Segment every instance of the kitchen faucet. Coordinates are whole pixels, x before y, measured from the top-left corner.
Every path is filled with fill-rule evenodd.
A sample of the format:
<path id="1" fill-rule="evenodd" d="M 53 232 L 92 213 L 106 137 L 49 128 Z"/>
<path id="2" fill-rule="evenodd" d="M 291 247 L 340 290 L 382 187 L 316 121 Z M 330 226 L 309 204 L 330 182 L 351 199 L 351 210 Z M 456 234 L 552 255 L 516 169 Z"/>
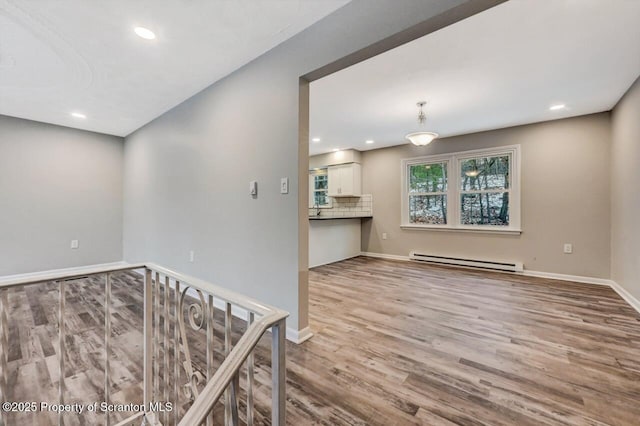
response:
<path id="1" fill-rule="evenodd" d="M 318 216 L 320 216 L 321 212 L 321 210 L 319 206 L 319 204 L 316 200 L 314 207 L 316 211 L 315 215 Z"/>

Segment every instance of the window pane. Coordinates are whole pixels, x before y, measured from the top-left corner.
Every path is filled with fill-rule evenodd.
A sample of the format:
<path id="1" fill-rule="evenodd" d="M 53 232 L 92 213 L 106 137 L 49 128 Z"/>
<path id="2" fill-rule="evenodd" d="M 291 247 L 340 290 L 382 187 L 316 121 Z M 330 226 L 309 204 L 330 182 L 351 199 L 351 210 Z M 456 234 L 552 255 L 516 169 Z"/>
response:
<path id="1" fill-rule="evenodd" d="M 461 190 L 484 190 L 505 189 L 509 189 L 509 183 L 510 155 L 502 155 L 504 156 L 484 157 L 461 160 Z"/>
<path id="2" fill-rule="evenodd" d="M 422 192 L 446 192 L 447 188 L 447 170 L 446 163 L 434 163 L 430 164 L 425 164 L 409 165 L 409 193 Z"/>
<path id="3" fill-rule="evenodd" d="M 425 195 L 423 196 L 409 195 L 409 217 L 410 223 L 419 224 L 446 224 L 446 212 L 447 204 L 446 195 Z"/>
<path id="4" fill-rule="evenodd" d="M 497 193 L 467 194 L 461 194 L 461 225 L 486 225 L 509 226 L 509 192 L 495 192 Z"/>
<path id="5" fill-rule="evenodd" d="M 317 190 L 326 189 L 328 188 L 328 176 L 326 175 L 316 175 L 314 178 L 315 189 Z"/>
<path id="6" fill-rule="evenodd" d="M 320 206 L 328 204 L 327 193 L 326 191 L 315 191 L 314 194 L 314 204 L 316 204 Z"/>

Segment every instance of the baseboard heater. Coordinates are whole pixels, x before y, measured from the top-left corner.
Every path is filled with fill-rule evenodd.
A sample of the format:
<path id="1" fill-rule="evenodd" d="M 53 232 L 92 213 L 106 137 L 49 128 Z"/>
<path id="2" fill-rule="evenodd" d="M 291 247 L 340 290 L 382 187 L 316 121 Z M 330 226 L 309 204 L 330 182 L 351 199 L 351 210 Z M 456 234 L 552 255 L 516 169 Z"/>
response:
<path id="1" fill-rule="evenodd" d="M 523 262 L 509 262 L 463 258 L 433 255 L 415 251 L 411 251 L 409 256 L 410 260 L 427 262 L 431 263 L 451 265 L 471 268 L 475 268 L 487 270 L 492 270 L 512 272 L 523 272 Z"/>

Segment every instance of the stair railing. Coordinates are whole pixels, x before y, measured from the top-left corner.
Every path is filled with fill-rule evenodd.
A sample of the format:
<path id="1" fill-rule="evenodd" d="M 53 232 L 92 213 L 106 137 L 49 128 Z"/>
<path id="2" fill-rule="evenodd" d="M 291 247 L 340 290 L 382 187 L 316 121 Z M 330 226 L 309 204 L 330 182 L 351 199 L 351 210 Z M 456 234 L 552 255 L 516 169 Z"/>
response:
<path id="1" fill-rule="evenodd" d="M 110 362 L 112 302 L 112 278 L 115 273 L 127 271 L 144 271 L 143 297 L 143 409 L 120 422 L 116 426 L 133 424 L 190 426 L 203 424 L 212 425 L 214 409 L 224 396 L 224 425 L 234 426 L 240 423 L 240 377 L 244 366 L 246 370 L 244 423 L 251 426 L 255 418 L 254 395 L 255 349 L 264 334 L 271 329 L 271 425 L 285 425 L 286 400 L 285 395 L 285 344 L 286 320 L 288 313 L 232 291 L 197 278 L 182 274 L 152 263 L 101 265 L 0 278 L 0 402 L 7 402 L 7 388 L 9 337 L 7 313 L 9 309 L 8 292 L 11 288 L 54 281 L 58 287 L 58 404 L 67 402 L 65 374 L 66 336 L 65 320 L 67 283 L 89 277 L 104 276 L 105 303 L 104 368 L 104 403 L 109 405 L 112 386 Z M 216 368 L 215 328 L 214 314 L 216 309 L 224 311 L 224 338 L 223 359 Z M 205 360 L 194 358 L 191 346 L 201 330 L 206 334 Z M 6 426 L 6 412 L 0 411 L 0 426 Z M 243 327 L 244 331 L 234 346 L 232 339 Z M 58 416 L 58 425 L 64 425 L 65 414 L 61 412 Z M 106 412 L 105 425 L 111 425 L 110 416 Z"/>

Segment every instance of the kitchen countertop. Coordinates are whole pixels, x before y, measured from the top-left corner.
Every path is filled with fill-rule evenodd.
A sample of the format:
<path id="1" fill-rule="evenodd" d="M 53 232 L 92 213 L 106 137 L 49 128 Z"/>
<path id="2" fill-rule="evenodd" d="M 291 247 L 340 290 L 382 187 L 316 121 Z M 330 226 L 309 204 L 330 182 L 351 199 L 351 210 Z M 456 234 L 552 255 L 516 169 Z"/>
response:
<path id="1" fill-rule="evenodd" d="M 338 217 L 324 216 L 309 216 L 309 220 L 326 220 L 347 219 L 363 219 L 371 218 L 374 216 L 342 216 Z"/>

